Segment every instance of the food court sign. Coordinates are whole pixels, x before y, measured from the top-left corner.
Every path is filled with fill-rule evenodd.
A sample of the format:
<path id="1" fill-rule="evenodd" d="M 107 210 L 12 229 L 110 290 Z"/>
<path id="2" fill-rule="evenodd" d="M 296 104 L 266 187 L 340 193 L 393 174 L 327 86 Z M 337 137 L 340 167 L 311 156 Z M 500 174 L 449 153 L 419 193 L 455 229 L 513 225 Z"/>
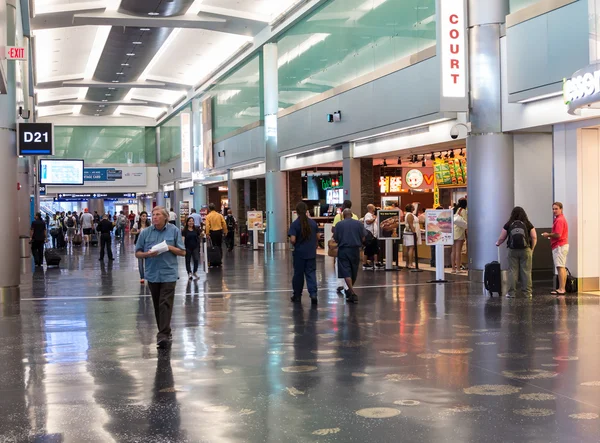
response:
<path id="1" fill-rule="evenodd" d="M 563 80 L 563 95 L 565 103 L 568 107 L 568 112 L 573 115 L 577 114 L 579 109 L 590 104 L 600 101 L 600 64 L 593 64 L 576 72 L 571 78 Z"/>

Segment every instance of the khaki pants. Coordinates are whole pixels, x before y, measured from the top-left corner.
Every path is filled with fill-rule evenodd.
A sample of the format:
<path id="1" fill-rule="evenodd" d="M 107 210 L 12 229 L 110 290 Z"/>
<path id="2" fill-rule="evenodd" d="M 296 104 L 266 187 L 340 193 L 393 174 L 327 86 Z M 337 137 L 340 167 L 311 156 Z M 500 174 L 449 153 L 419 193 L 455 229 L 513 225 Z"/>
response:
<path id="1" fill-rule="evenodd" d="M 521 290 L 524 296 L 532 296 L 532 250 L 528 248 L 526 249 L 509 249 L 508 257 L 509 259 L 509 287 L 508 294 L 515 296 L 517 283 L 520 278 L 521 284 Z"/>

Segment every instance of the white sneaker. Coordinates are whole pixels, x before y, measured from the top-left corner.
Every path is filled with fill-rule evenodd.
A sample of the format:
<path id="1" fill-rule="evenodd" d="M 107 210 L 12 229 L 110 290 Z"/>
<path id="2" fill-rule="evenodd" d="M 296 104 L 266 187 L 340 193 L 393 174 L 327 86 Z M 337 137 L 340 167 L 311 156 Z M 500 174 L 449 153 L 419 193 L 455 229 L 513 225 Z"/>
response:
<path id="1" fill-rule="evenodd" d="M 193 273 L 193 277 L 196 279 L 199 279 L 199 277 L 197 273 Z"/>

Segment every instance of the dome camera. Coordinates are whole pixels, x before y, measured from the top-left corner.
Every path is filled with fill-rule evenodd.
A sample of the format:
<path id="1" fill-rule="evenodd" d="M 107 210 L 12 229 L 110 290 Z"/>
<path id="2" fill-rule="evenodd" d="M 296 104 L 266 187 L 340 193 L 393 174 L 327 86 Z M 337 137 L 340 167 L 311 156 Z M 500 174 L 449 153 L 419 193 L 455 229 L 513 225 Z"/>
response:
<path id="1" fill-rule="evenodd" d="M 466 130 L 468 136 L 471 132 L 471 123 L 458 123 L 451 128 L 450 133 L 450 137 L 454 140 L 458 139 L 458 138 L 460 134 L 459 129 L 460 127 L 464 127 Z"/>

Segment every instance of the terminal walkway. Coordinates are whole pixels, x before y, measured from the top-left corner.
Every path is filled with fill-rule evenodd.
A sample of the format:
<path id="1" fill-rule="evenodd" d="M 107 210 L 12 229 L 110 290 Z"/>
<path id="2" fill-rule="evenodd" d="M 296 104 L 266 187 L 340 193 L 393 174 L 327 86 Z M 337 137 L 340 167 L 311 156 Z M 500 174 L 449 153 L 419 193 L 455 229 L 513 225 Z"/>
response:
<path id="1" fill-rule="evenodd" d="M 238 248 L 224 259 L 224 267 L 189 283 L 182 258 L 173 321 L 174 342 L 170 352 L 155 349 L 156 329 L 151 299 L 147 287 L 140 285 L 131 243 L 115 249 L 113 264 L 98 262 L 98 248 L 78 249 L 64 258 L 60 269 L 24 270 L 21 305 L 0 305 L 0 442 L 482 442 L 598 442 L 600 431 L 600 298 L 594 294 L 555 299 L 543 287 L 531 301 L 482 297 L 480 287 L 460 279 L 448 285 L 427 285 L 432 273 L 360 272 L 358 283 L 359 305 L 347 305 L 336 295 L 332 259 L 318 258 L 319 309 L 312 309 L 306 293 L 301 307 L 290 304 L 291 259 L 282 251 L 273 256 Z"/>

